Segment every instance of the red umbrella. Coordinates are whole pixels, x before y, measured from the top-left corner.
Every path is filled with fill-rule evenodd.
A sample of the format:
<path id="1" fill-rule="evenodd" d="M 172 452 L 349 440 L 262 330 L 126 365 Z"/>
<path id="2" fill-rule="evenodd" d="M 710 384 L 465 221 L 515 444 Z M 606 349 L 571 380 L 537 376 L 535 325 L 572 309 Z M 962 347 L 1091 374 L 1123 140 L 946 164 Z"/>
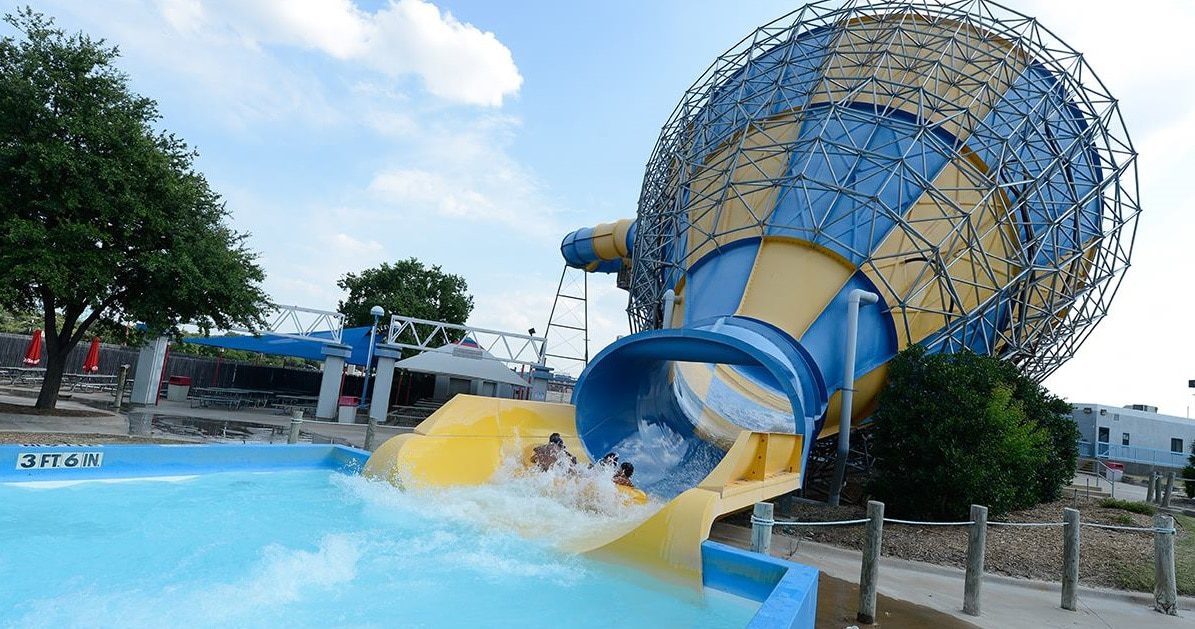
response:
<path id="1" fill-rule="evenodd" d="M 42 331 L 39 329 L 35 329 L 32 336 L 30 344 L 26 352 L 23 362 L 27 365 L 35 365 L 40 364 L 42 347 Z"/>
<path id="2" fill-rule="evenodd" d="M 92 340 L 86 357 L 82 369 L 84 373 L 94 373 L 99 371 L 99 361 L 100 339 L 97 335 Z"/>

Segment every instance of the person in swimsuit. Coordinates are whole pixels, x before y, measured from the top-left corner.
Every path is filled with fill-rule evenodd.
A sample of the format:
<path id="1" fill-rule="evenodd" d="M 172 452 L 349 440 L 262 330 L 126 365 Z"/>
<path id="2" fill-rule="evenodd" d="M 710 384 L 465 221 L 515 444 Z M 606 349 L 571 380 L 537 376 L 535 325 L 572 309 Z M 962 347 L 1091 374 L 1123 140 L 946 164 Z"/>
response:
<path id="1" fill-rule="evenodd" d="M 568 452 L 559 433 L 551 433 L 548 443 L 534 447 L 530 462 L 542 471 L 546 472 L 560 461 L 567 461 L 572 467 L 577 464 L 576 458 Z"/>
<path id="2" fill-rule="evenodd" d="M 635 487 L 634 483 L 630 480 L 634 472 L 634 468 L 633 464 L 629 462 L 622 462 L 618 470 L 613 476 L 612 481 L 617 485 L 619 485 L 633 488 Z"/>

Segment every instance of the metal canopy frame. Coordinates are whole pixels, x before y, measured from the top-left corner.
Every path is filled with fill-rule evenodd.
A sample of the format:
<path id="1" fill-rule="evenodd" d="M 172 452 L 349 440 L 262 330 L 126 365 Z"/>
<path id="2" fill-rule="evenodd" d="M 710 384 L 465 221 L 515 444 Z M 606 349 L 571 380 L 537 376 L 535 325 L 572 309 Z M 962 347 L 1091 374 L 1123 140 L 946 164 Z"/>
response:
<path id="1" fill-rule="evenodd" d="M 387 344 L 406 349 L 426 351 L 458 342 L 467 335 L 496 360 L 504 363 L 535 366 L 544 364 L 546 343 L 544 338 L 535 336 L 435 321 L 400 315 L 392 315 L 387 334 Z M 405 337 L 413 342 L 401 340 Z"/>
<path id="2" fill-rule="evenodd" d="M 836 195 L 833 203 L 850 203 L 894 221 L 912 245 L 883 259 L 868 251 L 858 251 L 864 270 L 893 262 L 922 264 L 916 280 L 889 304 L 903 335 L 911 318 L 926 312 L 944 319 L 944 332 L 931 344 L 952 351 L 969 326 L 985 325 L 984 313 L 999 308 L 1010 313 L 994 333 L 991 353 L 1015 362 L 1029 376 L 1040 381 L 1066 362 L 1104 316 L 1130 262 L 1138 214 L 1136 156 L 1117 103 L 1081 56 L 1034 19 L 987 0 L 855 2 L 813 2 L 756 30 L 715 61 L 687 91 L 663 128 L 647 166 L 640 198 L 627 310 L 632 331 L 661 328 L 664 296 L 694 261 L 687 256 L 719 249 L 728 232 L 717 232 L 722 209 L 729 199 L 746 206 L 755 222 L 744 229 L 766 234 L 773 208 L 760 206 L 758 192 L 774 187 L 816 189 Z M 954 224 L 945 238 L 933 236 L 876 197 L 866 197 L 852 188 L 849 172 L 828 180 L 806 172 L 743 175 L 743 166 L 792 155 L 795 141 L 768 134 L 781 125 L 811 119 L 815 103 L 826 121 L 851 119 L 861 101 L 878 112 L 907 114 L 917 140 L 962 162 L 960 188 L 935 188 L 935 181 L 914 181 Z M 1059 98 L 1017 104 L 1027 113 L 1012 129 L 998 129 L 983 118 L 1005 94 L 991 88 L 993 77 L 1018 78 L 1027 67 L 1042 67 L 1053 77 Z M 829 142 L 819 136 L 816 151 L 886 161 L 888 178 L 918 178 L 917 154 L 876 155 L 866 142 Z M 1081 196 L 1071 176 L 1077 150 L 1101 177 Z M 1061 118 L 1081 129 L 1070 142 L 1026 121 Z M 968 141 L 982 136 L 993 163 L 967 168 Z M 1059 245 L 1094 210 L 1094 238 Z M 829 31 L 824 54 L 815 56 L 793 42 Z M 1031 160 L 1021 152 L 1028 141 L 1050 144 L 1049 161 Z M 960 293 L 992 290 L 992 295 L 976 307 L 963 309 Z M 815 67 L 817 79 L 794 88 L 791 73 L 808 72 Z M 1075 199 L 1060 207 L 1057 181 L 1066 181 Z M 943 307 L 928 309 L 921 305 L 929 292 L 938 292 Z M 979 225 L 972 216 L 976 212 L 998 212 L 991 225 Z M 953 83 L 955 97 L 946 97 L 942 82 Z M 1060 252 L 1043 265 L 1042 250 Z M 1047 225 L 1030 218 L 1044 213 L 1052 218 Z M 818 224 L 813 233 L 822 237 L 830 224 Z M 853 235 L 839 246 L 849 250 L 857 240 Z M 850 37 L 839 36 L 846 24 L 853 29 Z M 785 56 L 767 54 L 787 45 Z M 883 53 L 861 57 L 860 48 Z M 962 129 L 970 140 L 947 133 Z M 721 177 L 722 185 L 710 185 L 711 177 Z"/>
<path id="3" fill-rule="evenodd" d="M 266 326 L 262 329 L 228 328 L 233 331 L 248 332 L 257 335 L 267 333 L 271 335 L 329 344 L 342 344 L 345 316 L 340 312 L 315 309 L 291 305 L 279 305 L 275 304 L 265 316 Z M 315 336 L 316 333 L 330 333 L 330 336 Z"/>

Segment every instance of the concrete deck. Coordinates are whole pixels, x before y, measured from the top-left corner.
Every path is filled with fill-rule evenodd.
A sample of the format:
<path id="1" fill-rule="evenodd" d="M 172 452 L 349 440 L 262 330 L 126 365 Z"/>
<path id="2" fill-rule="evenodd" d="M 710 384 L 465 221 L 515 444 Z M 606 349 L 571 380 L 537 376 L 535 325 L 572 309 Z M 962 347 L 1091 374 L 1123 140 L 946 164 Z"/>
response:
<path id="1" fill-rule="evenodd" d="M 1179 597 L 1179 617 L 1168 616 L 1152 611 L 1152 594 L 1086 587 L 1079 587 L 1079 611 L 1071 612 L 1060 608 L 1060 584 L 1008 577 L 990 574 L 985 575 L 981 595 L 981 616 L 973 617 L 962 613 L 964 571 L 959 569 L 882 556 L 880 563 L 878 592 L 893 598 L 928 607 L 981 627 L 1005 628 L 1010 627 L 1061 628 L 1084 627 L 1191 627 L 1195 616 L 1195 598 Z M 771 554 L 818 568 L 827 575 L 857 584 L 860 576 L 861 553 L 782 535 L 774 535 Z M 746 548 L 750 546 L 751 532 L 749 528 L 720 523 L 715 525 L 711 539 Z"/>
<path id="2" fill-rule="evenodd" d="M 133 419 L 132 425 L 145 425 L 145 415 L 251 423 L 286 428 L 290 423 L 290 417 L 273 409 L 257 409 L 191 408 L 189 403 L 162 400 L 157 406 L 131 408 L 128 415 L 107 412 L 103 417 L 70 417 L 27 415 L 0 413 L 0 432 L 131 435 L 129 414 Z M 348 444 L 360 448 L 364 446 L 366 424 L 344 424 L 320 421 L 305 418 L 302 427 L 303 432 Z M 395 435 L 411 432 L 411 428 L 391 426 L 377 426 L 374 447 Z M 60 401 L 58 407 L 64 409 L 82 409 L 97 411 L 96 406 L 86 405 L 75 399 Z M 32 404 L 28 397 L 0 394 L 0 401 L 17 404 Z M 89 394 L 75 394 L 74 398 L 86 398 Z"/>

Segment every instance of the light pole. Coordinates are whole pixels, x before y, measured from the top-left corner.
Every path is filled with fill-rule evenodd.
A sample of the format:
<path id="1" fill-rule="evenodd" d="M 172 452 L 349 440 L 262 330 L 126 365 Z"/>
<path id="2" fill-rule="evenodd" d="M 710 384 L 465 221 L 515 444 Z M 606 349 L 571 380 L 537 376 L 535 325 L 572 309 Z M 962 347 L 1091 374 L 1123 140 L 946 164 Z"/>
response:
<path id="1" fill-rule="evenodd" d="M 365 407 L 367 404 L 369 393 L 370 373 L 378 323 L 380 318 L 384 315 L 385 311 L 381 306 L 376 305 L 371 308 L 370 313 L 373 317 L 373 324 L 370 331 L 370 340 L 367 355 L 362 392 L 359 407 Z"/>

